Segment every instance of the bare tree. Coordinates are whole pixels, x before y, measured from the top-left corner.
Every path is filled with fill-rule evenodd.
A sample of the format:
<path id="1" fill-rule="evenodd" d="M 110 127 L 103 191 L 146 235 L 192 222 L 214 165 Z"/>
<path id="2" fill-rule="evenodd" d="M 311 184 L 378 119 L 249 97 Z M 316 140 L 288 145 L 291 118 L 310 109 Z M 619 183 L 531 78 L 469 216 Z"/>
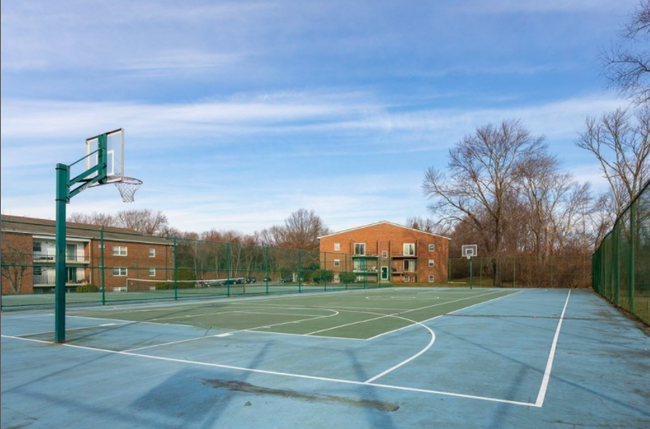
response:
<path id="1" fill-rule="evenodd" d="M 608 181 L 615 205 L 616 213 L 620 214 L 625 207 L 638 193 L 645 182 L 650 176 L 650 107 L 644 107 L 637 110 L 632 114 L 620 109 L 610 113 L 603 114 L 601 119 L 587 118 L 585 130 L 581 134 L 576 142 L 577 146 L 592 153 L 600 164 L 601 170 Z"/>
<path id="2" fill-rule="evenodd" d="M 405 226 L 425 232 L 433 233 L 438 230 L 436 222 L 432 219 L 419 216 L 411 216 L 406 219 Z"/>
<path id="3" fill-rule="evenodd" d="M 168 223 L 167 217 L 160 211 L 154 211 L 150 209 L 143 209 L 141 210 L 128 210 L 119 212 L 115 217 L 116 221 L 116 226 L 135 230 L 144 234 L 154 235 L 164 231 Z"/>
<path id="4" fill-rule="evenodd" d="M 431 167 L 427 170 L 423 184 L 425 195 L 434 200 L 429 207 L 431 211 L 441 218 L 442 222 L 468 224 L 475 232 L 488 254 L 498 256 L 503 250 L 503 239 L 506 226 L 508 201 L 513 198 L 521 164 L 545 149 L 542 136 L 533 136 L 519 120 L 506 120 L 497 126 L 490 124 L 477 128 L 474 134 L 465 136 L 449 153 L 450 159 L 448 164 L 449 178 L 440 170 Z M 494 270 L 494 285 L 500 285 L 500 279 L 495 263 Z"/>
<path id="5" fill-rule="evenodd" d="M 645 0 L 640 3 L 636 10 L 632 13 L 630 21 L 622 33 L 619 41 L 609 50 L 601 54 L 601 61 L 603 65 L 603 73 L 607 79 L 609 86 L 618 90 L 620 94 L 630 97 L 636 104 L 645 104 L 650 102 L 650 50 L 648 46 L 650 39 L 650 0 Z"/>
<path id="6" fill-rule="evenodd" d="M 575 230 L 580 222 L 584 220 L 585 210 L 591 200 L 589 184 L 580 184 L 574 181 L 571 174 L 560 170 L 560 163 L 557 157 L 541 152 L 537 156 L 531 157 L 520 165 L 518 185 L 518 192 L 522 198 L 526 214 L 519 222 L 526 227 L 519 235 L 524 237 L 531 236 L 533 252 L 539 260 L 545 261 L 556 250 L 564 248 L 569 240 L 575 238 Z M 524 242 L 524 249 L 528 245 Z"/>
<path id="7" fill-rule="evenodd" d="M 26 251 L 25 247 L 8 236 L 2 238 L 2 256 L 1 277 L 9 283 L 11 294 L 19 294 L 22 292 L 23 280 L 25 276 L 32 272 L 33 254 Z"/>
<path id="8" fill-rule="evenodd" d="M 310 250 L 315 250 L 319 248 L 318 236 L 329 234 L 330 231 L 324 224 L 323 220 L 315 214 L 314 210 L 300 209 L 290 214 L 285 220 L 283 228 L 283 238 L 282 236 L 283 247 L 287 247 Z"/>
<path id="9" fill-rule="evenodd" d="M 254 232 L 256 243 L 266 246 L 280 246 L 284 241 L 285 232 L 283 227 L 275 225 L 269 228 Z"/>
<path id="10" fill-rule="evenodd" d="M 91 214 L 80 213 L 73 213 L 67 218 L 68 222 L 94 225 L 105 226 L 116 226 L 116 221 L 115 217 L 109 214 L 100 213 L 94 212 Z"/>

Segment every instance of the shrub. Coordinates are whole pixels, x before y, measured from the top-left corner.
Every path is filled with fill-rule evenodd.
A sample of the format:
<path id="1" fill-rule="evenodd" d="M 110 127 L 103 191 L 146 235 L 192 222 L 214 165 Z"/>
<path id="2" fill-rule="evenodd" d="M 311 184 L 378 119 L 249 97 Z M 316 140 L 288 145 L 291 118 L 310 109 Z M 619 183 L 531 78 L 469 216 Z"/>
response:
<path id="1" fill-rule="evenodd" d="M 161 282 L 156 284 L 156 290 L 166 290 L 173 289 L 174 287 L 174 283 L 172 282 Z"/>
<path id="2" fill-rule="evenodd" d="M 331 283 L 333 280 L 334 276 L 334 272 L 330 270 L 317 270 L 310 273 L 314 283 L 318 283 L 323 282 Z"/>
<path id="3" fill-rule="evenodd" d="M 177 270 L 177 280 L 196 280 L 196 275 L 195 271 L 191 268 L 187 267 L 179 267 Z M 180 288 L 180 283 L 179 286 Z"/>
<path id="4" fill-rule="evenodd" d="M 356 274 L 351 272 L 340 272 L 339 275 L 340 282 L 345 284 L 352 283 L 356 280 Z"/>
<path id="5" fill-rule="evenodd" d="M 94 285 L 90 284 L 86 285 L 84 285 L 76 287 L 76 292 L 79 293 L 84 293 L 97 292 L 101 289 L 100 288 Z"/>

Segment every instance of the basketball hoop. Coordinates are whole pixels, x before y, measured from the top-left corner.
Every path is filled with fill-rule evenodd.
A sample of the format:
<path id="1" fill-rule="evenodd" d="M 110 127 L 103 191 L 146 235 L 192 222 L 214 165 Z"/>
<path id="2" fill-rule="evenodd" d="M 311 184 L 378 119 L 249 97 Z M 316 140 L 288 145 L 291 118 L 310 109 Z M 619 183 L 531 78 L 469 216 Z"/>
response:
<path id="1" fill-rule="evenodd" d="M 134 202 L 134 196 L 136 192 L 141 186 L 143 183 L 141 180 L 129 177 L 124 177 L 119 181 L 113 182 L 118 189 L 123 200 L 123 202 L 128 203 Z"/>

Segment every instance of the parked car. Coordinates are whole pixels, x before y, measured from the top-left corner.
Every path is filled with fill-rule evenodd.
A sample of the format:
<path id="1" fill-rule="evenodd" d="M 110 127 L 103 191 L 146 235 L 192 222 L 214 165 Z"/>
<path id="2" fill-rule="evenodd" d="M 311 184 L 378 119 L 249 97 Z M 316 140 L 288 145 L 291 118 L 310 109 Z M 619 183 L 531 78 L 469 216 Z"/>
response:
<path id="1" fill-rule="evenodd" d="M 248 284 L 254 283 L 256 282 L 256 278 L 254 277 L 246 277 L 245 279 Z"/>
<path id="2" fill-rule="evenodd" d="M 281 284 L 282 283 L 293 283 L 294 281 L 293 277 L 284 277 L 280 279 Z"/>

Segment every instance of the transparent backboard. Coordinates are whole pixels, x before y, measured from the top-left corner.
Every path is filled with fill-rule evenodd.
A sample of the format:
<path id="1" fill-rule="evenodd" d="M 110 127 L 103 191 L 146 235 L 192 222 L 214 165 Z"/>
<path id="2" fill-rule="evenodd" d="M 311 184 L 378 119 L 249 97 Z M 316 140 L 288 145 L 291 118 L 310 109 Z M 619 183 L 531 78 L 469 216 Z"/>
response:
<path id="1" fill-rule="evenodd" d="M 477 245 L 462 245 L 461 252 L 462 252 L 462 256 L 468 258 L 477 256 Z"/>
<path id="2" fill-rule="evenodd" d="M 124 131 L 122 128 L 106 133 L 107 139 L 107 158 L 106 179 L 105 183 L 112 183 L 121 181 L 124 176 Z M 98 162 L 98 153 L 96 153 L 98 146 L 99 136 L 97 136 L 86 139 L 86 154 L 93 154 L 86 158 L 86 170 L 94 167 Z M 91 179 L 98 175 L 96 173 L 88 177 Z M 100 185 L 98 183 L 94 185 Z"/>

